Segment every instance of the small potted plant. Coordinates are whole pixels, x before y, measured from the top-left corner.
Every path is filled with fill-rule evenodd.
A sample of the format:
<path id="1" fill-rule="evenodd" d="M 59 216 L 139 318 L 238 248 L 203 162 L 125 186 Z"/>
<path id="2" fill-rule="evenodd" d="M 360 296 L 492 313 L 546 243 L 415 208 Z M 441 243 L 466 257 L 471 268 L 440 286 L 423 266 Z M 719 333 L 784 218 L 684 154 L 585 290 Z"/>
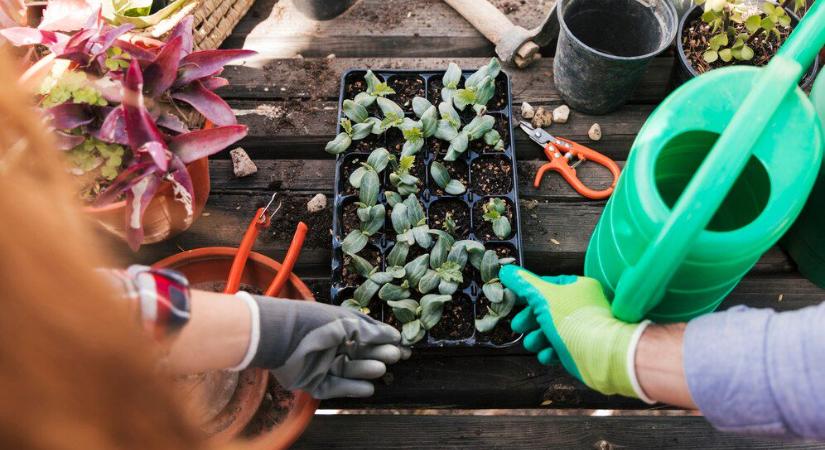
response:
<path id="1" fill-rule="evenodd" d="M 246 136 L 246 127 L 237 124 L 233 111 L 213 90 L 228 83 L 218 76 L 226 63 L 253 53 L 245 50 L 192 51 L 192 18 L 183 19 L 171 32 L 167 42 L 134 42 L 126 35 L 133 25 L 112 28 L 95 15 L 87 26 L 70 35 L 22 27 L 8 28 L 0 31 L 9 41 L 18 46 L 38 45 L 49 50 L 44 58 L 53 58 L 54 63 L 41 85 L 38 100 L 68 164 L 68 170 L 76 176 L 80 197 L 89 204 L 87 211 L 108 230 L 126 239 L 134 250 L 144 243 L 156 242 L 188 228 L 203 209 L 209 190 L 207 157 Z M 208 120 L 204 129 L 192 129 L 198 113 Z"/>
<path id="2" fill-rule="evenodd" d="M 799 20 L 796 13 L 804 9 L 806 0 L 786 0 L 779 4 L 766 1 L 757 6 L 740 0 L 696 0 L 697 6 L 684 15 L 680 23 L 677 44 L 677 53 L 678 63 L 675 69 L 677 83 L 681 83 L 715 68 L 737 65 L 763 66 L 773 57 Z M 799 85 L 803 88 L 808 88 L 813 83 L 819 64 L 818 58 Z"/>

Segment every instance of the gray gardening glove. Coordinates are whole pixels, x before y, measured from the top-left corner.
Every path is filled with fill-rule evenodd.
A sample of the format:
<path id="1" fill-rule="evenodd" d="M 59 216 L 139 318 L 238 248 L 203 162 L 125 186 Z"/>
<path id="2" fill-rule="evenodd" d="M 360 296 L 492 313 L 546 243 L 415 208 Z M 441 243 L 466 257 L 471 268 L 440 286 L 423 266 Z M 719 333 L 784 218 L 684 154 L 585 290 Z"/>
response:
<path id="1" fill-rule="evenodd" d="M 367 397 L 373 395 L 374 387 L 368 380 L 379 378 L 386 373 L 386 364 L 395 363 L 410 356 L 410 350 L 400 345 L 401 337 L 399 331 L 392 327 L 360 313 L 336 306 L 311 302 L 277 299 L 261 296 L 253 296 L 258 306 L 261 326 L 259 344 L 250 366 L 269 369 L 283 387 L 290 390 L 301 389 L 318 399 L 342 397 Z"/>

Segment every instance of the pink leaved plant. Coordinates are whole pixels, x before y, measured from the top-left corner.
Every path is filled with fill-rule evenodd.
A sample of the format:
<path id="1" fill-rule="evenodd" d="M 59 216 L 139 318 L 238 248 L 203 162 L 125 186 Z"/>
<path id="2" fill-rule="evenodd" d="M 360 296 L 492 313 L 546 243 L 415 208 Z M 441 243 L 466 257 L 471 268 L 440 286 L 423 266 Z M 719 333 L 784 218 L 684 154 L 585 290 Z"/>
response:
<path id="1" fill-rule="evenodd" d="M 193 51 L 192 16 L 186 17 L 170 33 L 165 43 L 152 47 L 137 45 L 123 37 L 133 26 L 111 27 L 104 22 L 98 12 L 88 20 L 86 25 L 72 35 L 26 27 L 14 27 L 0 30 L 0 34 L 16 46 L 42 45 L 58 57 L 72 62 L 71 71 L 83 73 L 88 82 L 68 95 L 62 92 L 49 98 L 53 103 L 56 97 L 61 103 L 43 105 L 62 151 L 75 151 L 90 142 L 126 148 L 121 165 L 94 199 L 93 205 L 98 207 L 126 199 L 127 242 L 135 251 L 143 241 L 142 215 L 164 181 L 171 183 L 176 198 L 189 215 L 193 214 L 194 187 L 186 168 L 187 164 L 218 152 L 245 137 L 247 126 L 238 125 L 233 111 L 213 90 L 227 84 L 227 80 L 219 76 L 225 64 L 255 53 L 247 50 L 217 50 Z M 202 114 L 214 127 L 191 131 L 181 116 L 181 106 L 187 105 Z"/>

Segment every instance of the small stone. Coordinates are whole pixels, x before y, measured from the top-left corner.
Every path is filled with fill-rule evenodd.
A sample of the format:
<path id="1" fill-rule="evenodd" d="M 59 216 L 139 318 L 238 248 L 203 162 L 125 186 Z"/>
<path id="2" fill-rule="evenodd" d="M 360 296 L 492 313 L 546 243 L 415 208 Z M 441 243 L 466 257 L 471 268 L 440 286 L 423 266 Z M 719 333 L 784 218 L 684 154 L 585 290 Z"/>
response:
<path id="1" fill-rule="evenodd" d="M 527 210 L 531 210 L 535 209 L 538 205 L 538 200 L 532 199 L 533 200 L 528 200 L 523 202 L 524 206 Z"/>
<path id="2" fill-rule="evenodd" d="M 336 55 L 333 53 L 331 53 L 326 56 L 326 60 L 327 58 L 328 60 L 336 58 Z"/>
<path id="3" fill-rule="evenodd" d="M 570 112 L 570 108 L 566 105 L 561 105 L 553 110 L 552 117 L 554 123 L 567 123 Z"/>
<path id="4" fill-rule="evenodd" d="M 591 140 L 595 141 L 599 141 L 602 137 L 602 131 L 599 124 L 598 123 L 594 123 L 590 128 L 588 132 L 588 135 Z"/>
<path id="5" fill-rule="evenodd" d="M 532 124 L 534 128 L 540 128 L 550 126 L 552 123 L 552 114 L 550 111 L 546 111 L 543 107 L 538 107 L 535 111 L 534 116 L 532 119 Z"/>
<path id="6" fill-rule="evenodd" d="M 239 147 L 230 151 L 230 154 L 233 165 L 233 172 L 236 177 L 244 177 L 257 173 L 257 167 L 247 154 L 243 148 Z"/>
<path id="7" fill-rule="evenodd" d="M 324 194 L 318 193 L 307 202 L 307 208 L 308 212 L 313 213 L 321 211 L 325 209 L 327 205 L 327 198 Z"/>
<path id="8" fill-rule="evenodd" d="M 527 102 L 523 102 L 521 106 L 521 112 L 522 118 L 527 119 L 531 119 L 535 116 L 535 111 L 533 107 L 528 103 Z"/>

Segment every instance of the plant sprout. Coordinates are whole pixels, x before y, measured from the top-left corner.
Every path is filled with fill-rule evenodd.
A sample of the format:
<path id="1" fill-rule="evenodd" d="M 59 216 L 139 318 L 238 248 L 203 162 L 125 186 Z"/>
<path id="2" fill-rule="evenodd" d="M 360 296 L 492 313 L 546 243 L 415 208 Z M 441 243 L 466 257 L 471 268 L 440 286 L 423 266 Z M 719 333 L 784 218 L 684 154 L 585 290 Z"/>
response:
<path id="1" fill-rule="evenodd" d="M 359 201 L 355 204 L 358 206 L 357 213 L 360 223 L 359 229 L 353 230 L 345 237 L 342 243 L 342 250 L 347 254 L 353 255 L 361 251 L 366 245 L 370 237 L 380 230 L 384 224 L 386 214 L 384 205 L 377 203 L 379 192 L 380 183 L 376 170 L 365 170 L 360 178 Z"/>
<path id="2" fill-rule="evenodd" d="M 789 27 L 792 20 L 782 6 L 776 6 L 768 2 L 761 4 L 761 12 L 740 0 L 697 0 L 697 4 L 704 4 L 704 12 L 700 19 L 709 25 L 713 34 L 708 41 L 708 47 L 702 55 L 705 62 L 712 63 L 720 59 L 724 62 L 729 62 L 734 59 L 740 61 L 748 61 L 754 57 L 754 50 L 750 45 L 756 37 L 761 35 L 767 38 L 772 32 L 778 40 L 782 40 L 778 26 Z M 736 29 L 735 24 L 743 26 L 747 32 Z"/>
<path id="3" fill-rule="evenodd" d="M 443 313 L 443 305 L 453 299 L 450 295 L 439 295 L 431 294 L 429 295 L 424 295 L 419 302 L 413 299 L 391 300 L 386 302 L 392 309 L 394 315 L 402 324 L 402 345 L 412 345 L 422 339 L 427 331 L 436 325 L 440 320 Z"/>
<path id="4" fill-rule="evenodd" d="M 380 174 L 385 169 L 389 162 L 390 158 L 389 152 L 384 148 L 379 148 L 372 151 L 368 157 L 366 163 L 361 163 L 361 167 L 352 172 L 348 180 L 350 184 L 356 189 L 360 188 L 362 180 L 366 173 L 371 171 Z"/>
<path id="5" fill-rule="evenodd" d="M 483 214 L 483 220 L 492 224 L 494 234 L 501 239 L 507 239 L 511 233 L 511 225 L 507 213 L 507 206 L 505 201 L 500 198 L 492 198 L 482 206 Z"/>
<path id="6" fill-rule="evenodd" d="M 464 281 L 462 272 L 468 260 L 467 248 L 462 244 L 457 246 L 453 237 L 447 233 L 440 230 L 431 230 L 438 238 L 430 254 L 429 263 L 431 268 L 419 279 L 418 289 L 423 295 L 437 289 L 440 294 L 451 295 L 456 292 L 460 284 Z"/>
<path id="7" fill-rule="evenodd" d="M 376 101 L 384 117 L 381 121 L 381 128 L 385 131 L 393 127 L 398 127 L 403 123 L 404 117 L 403 109 L 397 104 L 391 100 L 379 96 Z"/>
<path id="8" fill-rule="evenodd" d="M 430 169 L 430 173 L 433 178 L 433 181 L 447 193 L 453 195 L 460 195 L 466 192 L 466 187 L 458 180 L 452 179 L 446 166 L 438 161 L 434 161 L 431 165 Z"/>
<path id="9" fill-rule="evenodd" d="M 397 191 L 397 196 L 406 196 L 416 194 L 419 190 L 418 185 L 420 184 L 420 180 L 409 172 L 414 167 L 415 158 L 412 154 L 405 156 L 401 156 L 398 160 L 393 156 L 391 156 L 390 162 L 393 167 L 393 171 L 389 175 L 389 180 L 392 185 Z M 396 193 L 387 192 L 386 194 L 390 206 L 394 206 L 401 198 L 392 195 Z"/>
<path id="10" fill-rule="evenodd" d="M 328 153 L 336 155 L 342 153 L 347 150 L 353 141 L 358 140 L 362 140 L 371 134 L 379 134 L 383 132 L 380 122 L 377 118 L 371 118 L 364 106 L 352 100 L 346 99 L 343 103 L 342 108 L 346 118 L 342 118 L 340 123 L 343 131 L 337 135 L 334 139 L 326 144 L 325 149 Z"/>
<path id="11" fill-rule="evenodd" d="M 462 72 L 458 65 L 452 62 L 450 62 L 442 78 L 442 86 L 441 95 L 442 101 L 449 103 L 453 102 L 453 96 L 456 92 L 461 79 Z"/>
<path id="12" fill-rule="evenodd" d="M 442 229 L 454 237 L 456 235 L 456 231 L 457 225 L 455 221 L 452 216 L 452 212 L 447 212 L 445 215 L 444 221 L 442 225 Z"/>
<path id="13" fill-rule="evenodd" d="M 500 134 L 496 129 L 491 129 L 483 135 L 484 142 L 495 150 L 500 151 L 504 151 L 504 142 L 501 138 Z"/>
<path id="14" fill-rule="evenodd" d="M 477 115 L 482 115 L 486 113 L 486 105 L 492 98 L 495 92 L 495 80 L 501 69 L 501 65 L 497 58 L 492 58 L 488 64 L 483 66 L 466 80 L 464 89 L 459 89 L 452 98 L 455 107 L 462 111 L 471 104 Z"/>
<path id="15" fill-rule="evenodd" d="M 403 242 L 409 245 L 417 244 L 424 249 L 428 249 L 432 244 L 432 238 L 430 234 L 423 208 L 417 198 L 412 193 L 403 202 L 395 204 L 392 209 L 391 216 L 392 225 L 396 233 L 396 242 Z"/>

